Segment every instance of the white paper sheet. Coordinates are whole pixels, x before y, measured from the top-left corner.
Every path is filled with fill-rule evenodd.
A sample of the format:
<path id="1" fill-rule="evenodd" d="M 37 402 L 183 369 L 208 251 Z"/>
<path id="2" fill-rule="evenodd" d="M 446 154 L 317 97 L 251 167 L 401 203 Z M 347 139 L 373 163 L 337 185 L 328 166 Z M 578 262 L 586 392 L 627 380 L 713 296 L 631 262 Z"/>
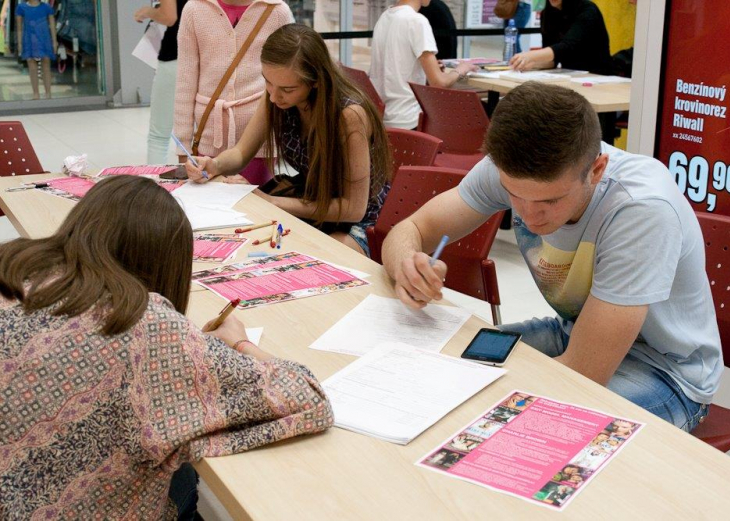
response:
<path id="1" fill-rule="evenodd" d="M 395 343 L 386 343 L 378 346 L 322 383 L 333 407 L 336 426 L 396 443 L 406 444 L 466 400 L 503 375 L 507 370 L 488 366 Z"/>
<path id="2" fill-rule="evenodd" d="M 139 59 L 152 68 L 156 70 L 158 66 L 158 56 L 160 49 L 162 40 L 167 27 L 161 24 L 151 22 L 140 40 L 132 52 L 132 55 Z"/>
<path id="3" fill-rule="evenodd" d="M 213 229 L 244 226 L 254 224 L 244 214 L 231 209 L 212 205 L 198 205 L 194 206 L 182 206 L 191 224 L 193 231 L 200 231 Z"/>
<path id="4" fill-rule="evenodd" d="M 499 79 L 501 72 L 499 71 L 494 71 L 490 72 L 486 71 L 475 71 L 467 74 L 468 77 L 477 78 Z"/>
<path id="5" fill-rule="evenodd" d="M 245 328 L 248 340 L 257 345 L 259 345 L 264 329 L 263 327 L 258 327 L 256 328 Z"/>
<path id="6" fill-rule="evenodd" d="M 631 83 L 631 78 L 622 77 L 618 76 L 585 76 L 583 77 L 571 78 L 570 82 L 582 84 L 585 83 L 598 84 L 627 83 Z"/>
<path id="7" fill-rule="evenodd" d="M 231 184 L 219 182 L 211 182 L 200 184 L 190 181 L 175 190 L 172 195 L 181 202 L 184 208 L 191 206 L 216 206 L 228 208 L 232 208 L 237 202 L 258 187 L 256 185 L 240 184 Z"/>
<path id="8" fill-rule="evenodd" d="M 357 270 L 356 269 L 340 265 L 334 263 L 328 262 L 328 263 L 337 268 L 347 272 L 359 278 L 364 279 L 369 278 L 371 275 L 368 273 Z"/>
<path id="9" fill-rule="evenodd" d="M 370 295 L 313 343 L 310 348 L 361 356 L 372 350 L 375 346 L 385 342 L 398 342 L 435 352 L 440 351 L 472 314 L 462 308 L 431 304 L 421 310 L 412 310 L 396 299 Z"/>

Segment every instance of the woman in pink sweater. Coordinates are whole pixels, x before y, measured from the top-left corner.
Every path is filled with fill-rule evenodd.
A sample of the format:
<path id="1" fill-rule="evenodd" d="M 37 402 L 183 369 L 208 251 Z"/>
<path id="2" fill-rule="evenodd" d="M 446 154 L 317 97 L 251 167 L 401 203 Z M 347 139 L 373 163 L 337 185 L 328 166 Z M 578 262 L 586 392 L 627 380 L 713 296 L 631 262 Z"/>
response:
<path id="1" fill-rule="evenodd" d="M 259 99 L 264 94 L 265 86 L 261 71 L 260 57 L 262 46 L 270 34 L 280 27 L 294 21 L 289 6 L 280 0 L 189 0 L 182 14 L 178 36 L 178 66 L 175 99 L 174 133 L 186 147 L 190 145 L 205 108 L 233 59 L 269 4 L 275 7 L 223 90 L 205 126 L 199 145 L 199 154 L 214 157 L 237 142 L 254 113 Z M 260 150 L 255 159 L 241 172 L 252 184 L 263 184 L 271 177 L 263 159 L 263 154 Z M 181 162 L 186 159 L 182 150 L 178 150 Z"/>

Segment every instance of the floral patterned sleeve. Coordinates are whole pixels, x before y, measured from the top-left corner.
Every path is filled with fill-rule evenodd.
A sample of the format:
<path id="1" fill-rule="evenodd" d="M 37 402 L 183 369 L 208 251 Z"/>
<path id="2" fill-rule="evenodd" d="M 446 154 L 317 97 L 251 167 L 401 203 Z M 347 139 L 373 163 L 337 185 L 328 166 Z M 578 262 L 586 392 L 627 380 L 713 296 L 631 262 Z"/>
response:
<path id="1" fill-rule="evenodd" d="M 141 423 L 141 445 L 156 462 L 177 467 L 182 461 L 196 461 L 203 457 L 229 455 L 302 434 L 323 431 L 333 424 L 333 415 L 329 402 L 316 379 L 307 368 L 297 363 L 274 358 L 266 361 L 261 361 L 234 351 L 218 339 L 204 335 L 187 320 L 167 320 L 158 316 L 158 320 L 146 323 L 147 346 L 136 350 L 131 356 L 132 378 L 130 389 L 135 414 Z"/>

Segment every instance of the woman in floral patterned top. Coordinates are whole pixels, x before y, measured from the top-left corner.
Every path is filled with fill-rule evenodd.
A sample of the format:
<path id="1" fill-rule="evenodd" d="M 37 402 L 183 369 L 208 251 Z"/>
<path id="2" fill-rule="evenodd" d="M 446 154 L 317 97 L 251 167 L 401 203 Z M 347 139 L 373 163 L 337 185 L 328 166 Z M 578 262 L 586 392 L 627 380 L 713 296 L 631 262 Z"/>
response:
<path id="1" fill-rule="evenodd" d="M 370 99 L 347 79 L 331 58 L 322 37 L 315 30 L 300 24 L 289 24 L 278 29 L 270 35 L 263 47 L 261 55 L 262 69 L 267 91 L 251 121 L 235 146 L 214 158 L 198 158 L 198 168 L 189 161 L 186 165 L 189 177 L 197 182 L 204 182 L 213 177 L 237 172 L 251 160 L 262 144 L 273 173 L 275 157 L 283 158 L 298 171 L 298 175 L 278 178 L 272 187 L 268 184 L 257 194 L 295 216 L 309 220 L 323 231 L 357 251 L 369 255 L 365 228 L 374 224 L 389 190 L 392 164 L 387 136 L 382 119 Z M 202 177 L 202 169 L 207 172 L 208 178 Z M 239 177 L 229 182 L 242 182 Z"/>
<path id="2" fill-rule="evenodd" d="M 40 240 L 18 239 L 0 247 L 0 519 L 165 519 L 194 515 L 195 491 L 175 490 L 177 469 L 192 471 L 186 462 L 240 452 L 285 438 L 324 430 L 333 424 L 330 405 L 313 374 L 302 365 L 272 357 L 247 340 L 243 324 L 231 316 L 211 334 L 204 334 L 186 318 L 192 260 L 192 232 L 184 213 L 171 196 L 149 179 L 121 176 L 99 182 L 76 206 L 54 236 Z M 193 505 L 173 502 L 191 492 Z"/>

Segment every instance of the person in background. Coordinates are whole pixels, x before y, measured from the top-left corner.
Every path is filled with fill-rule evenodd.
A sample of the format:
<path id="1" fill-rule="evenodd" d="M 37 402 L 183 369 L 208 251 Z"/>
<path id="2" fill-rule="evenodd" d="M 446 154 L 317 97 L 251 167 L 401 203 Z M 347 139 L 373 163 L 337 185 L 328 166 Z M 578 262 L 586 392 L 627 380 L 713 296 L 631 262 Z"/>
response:
<path id="1" fill-rule="evenodd" d="M 261 54 L 262 72 L 266 85 L 266 94 L 240 140 L 234 147 L 215 158 L 205 157 L 198 158 L 199 169 L 187 161 L 186 166 L 189 178 L 197 182 L 207 182 L 201 171 L 206 171 L 209 178 L 236 172 L 248 164 L 262 144 L 269 161 L 279 156 L 298 171 L 296 176 L 277 179 L 257 194 L 291 214 L 311 221 L 323 231 L 360 253 L 369 254 L 366 230 L 377 218 L 390 186 L 389 182 L 392 166 L 387 135 L 377 110 L 369 98 L 350 81 L 333 61 L 321 36 L 311 28 L 300 24 L 291 24 L 278 29 L 265 43 Z"/>
<path id="2" fill-rule="evenodd" d="M 400 0 L 395 5 L 388 8 L 380 17 L 374 28 L 371 51 L 371 66 L 369 75 L 374 86 L 386 105 L 384 120 L 386 127 L 409 129 L 416 129 L 421 109 L 408 83 L 426 84 L 427 79 L 430 86 L 447 88 L 452 86 L 469 72 L 476 70 L 474 65 L 463 63 L 452 69 L 442 70 L 436 56 L 438 50 L 431 27 L 425 17 L 418 12 L 421 8 L 430 4 L 431 0 Z"/>
<path id="3" fill-rule="evenodd" d="M 419 11 L 428 21 L 434 33 L 436 45 L 438 51 L 435 57 L 439 60 L 457 58 L 457 37 L 455 34 L 451 35 L 446 35 L 436 34 L 440 31 L 455 31 L 457 27 L 451 11 L 446 3 L 441 0 L 431 0 L 429 5 L 422 6 Z"/>
<path id="4" fill-rule="evenodd" d="M 333 424 L 331 407 L 313 374 L 302 365 L 274 357 L 247 340 L 244 325 L 231 314 L 217 329 L 206 335 L 185 316 L 189 296 L 193 248 L 192 230 L 184 212 L 168 192 L 149 179 L 135 176 L 115 176 L 97 183 L 75 206 L 53 236 L 35 240 L 22 238 L 0 245 L 0 363 L 3 392 L 0 396 L 0 519 L 194 519 L 197 499 L 197 477 L 189 462 L 241 452 L 283 439 L 324 430 Z"/>
<path id="5" fill-rule="evenodd" d="M 281 0 L 188 0 L 181 19 L 178 40 L 179 59 L 175 100 L 174 131 L 176 136 L 188 149 L 201 118 L 217 87 L 241 47 L 256 25 L 269 4 L 274 8 L 220 95 L 204 128 L 199 146 L 199 154 L 212 157 L 235 145 L 254 115 L 259 100 L 264 94 L 265 86 L 261 71 L 260 55 L 264 42 L 277 28 L 294 21 L 290 8 Z M 240 174 L 254 184 L 263 184 L 272 178 L 265 163 L 263 151 L 257 151 L 256 156 Z M 183 163 L 186 159 L 183 151 L 178 150 L 179 160 Z"/>
<path id="6" fill-rule="evenodd" d="M 51 99 L 51 60 L 55 57 L 57 50 L 56 25 L 52 7 L 37 0 L 30 0 L 20 4 L 15 9 L 18 53 L 28 64 L 30 80 L 33 92 L 33 99 L 40 99 L 38 76 L 38 64 L 40 63 L 46 98 Z"/>
<path id="7" fill-rule="evenodd" d="M 566 69 L 583 70 L 597 74 L 612 75 L 612 62 L 610 54 L 608 33 L 601 12 L 595 4 L 588 0 L 549 0 L 541 14 L 541 28 L 543 48 L 519 53 L 510 60 L 510 64 L 515 70 L 524 71 L 555 68 L 559 65 Z"/>
<path id="8" fill-rule="evenodd" d="M 472 169 L 458 187 L 438 195 L 392 229 L 383 244 L 383 264 L 395 282 L 396 295 L 407 305 L 418 308 L 441 296 L 447 265 L 437 260 L 432 266 L 428 255 L 446 234 L 455 242 L 481 225 L 494 213 L 511 207 L 515 211 L 512 221 L 517 243 L 540 291 L 558 315 L 503 326 L 505 330 L 519 332 L 527 344 L 687 432 L 693 430 L 706 415 L 724 368 L 717 322 L 705 266 L 705 247 L 697 217 L 665 165 L 650 157 L 627 153 L 601 142 L 598 116 L 585 98 L 569 88 L 529 81 L 511 90 L 496 107 L 483 145 L 489 155 Z"/>
<path id="9" fill-rule="evenodd" d="M 581 70 L 596 74 L 607 75 L 614 74 L 613 61 L 610 53 L 608 33 L 601 12 L 595 4 L 588 0 L 549 0 L 541 14 L 541 29 L 543 41 L 543 48 L 517 54 L 510 60 L 510 64 L 515 70 L 522 71 L 560 66 L 567 69 Z M 612 145 L 616 135 L 616 122 L 617 116 L 615 112 L 606 112 L 598 115 L 601 127 L 602 141 Z"/>
<path id="10" fill-rule="evenodd" d="M 161 0 L 157 9 L 147 5 L 137 10 L 134 15 L 135 20 L 140 23 L 147 19 L 167 27 L 163 37 L 158 55 L 158 64 L 152 86 L 150 101 L 150 119 L 147 146 L 147 164 L 168 164 L 168 148 L 173 127 L 174 97 L 177 69 L 177 38 L 180 18 L 187 0 Z"/>

